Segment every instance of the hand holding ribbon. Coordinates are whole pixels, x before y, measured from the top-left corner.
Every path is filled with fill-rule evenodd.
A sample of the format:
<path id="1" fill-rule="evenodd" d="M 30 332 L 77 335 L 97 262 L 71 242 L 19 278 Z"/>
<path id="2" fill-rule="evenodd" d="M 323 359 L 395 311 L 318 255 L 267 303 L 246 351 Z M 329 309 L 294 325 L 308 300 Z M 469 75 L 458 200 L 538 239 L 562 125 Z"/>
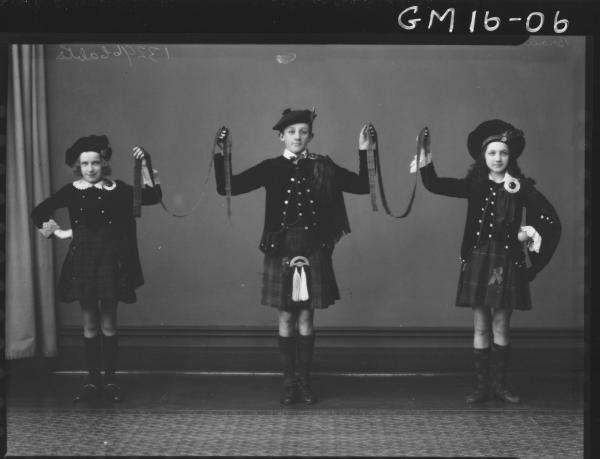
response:
<path id="1" fill-rule="evenodd" d="M 370 123 L 363 126 L 360 131 L 359 136 L 359 150 L 376 150 L 377 146 L 376 132 L 374 126 Z"/>
<path id="2" fill-rule="evenodd" d="M 232 173 L 231 162 L 231 157 L 232 143 L 230 131 L 227 127 L 223 126 L 216 133 L 213 149 L 213 156 L 219 154 L 223 155 L 225 182 L 225 189 L 227 208 L 227 215 L 230 220 L 231 218 L 231 177 Z"/>
<path id="3" fill-rule="evenodd" d="M 230 130 L 226 126 L 222 126 L 217 132 L 215 136 L 215 141 L 214 143 L 215 147 L 213 150 L 213 154 L 223 154 L 226 144 L 229 139 Z"/>
<path id="4" fill-rule="evenodd" d="M 431 136 L 428 127 L 424 127 L 419 134 L 417 138 L 417 153 L 411 162 L 409 167 L 410 173 L 417 173 L 417 155 L 418 157 L 418 169 L 425 167 L 427 164 L 431 163 L 432 159 L 430 148 L 430 142 Z"/>

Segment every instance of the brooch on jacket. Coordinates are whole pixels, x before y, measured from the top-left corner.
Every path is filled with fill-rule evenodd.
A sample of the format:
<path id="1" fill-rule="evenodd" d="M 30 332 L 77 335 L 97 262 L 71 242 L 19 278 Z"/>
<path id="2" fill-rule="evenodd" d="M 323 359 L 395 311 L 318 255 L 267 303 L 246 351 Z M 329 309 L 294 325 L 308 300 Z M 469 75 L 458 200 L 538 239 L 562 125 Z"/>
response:
<path id="1" fill-rule="evenodd" d="M 504 188 L 510 193 L 517 193 L 520 189 L 520 184 L 519 180 L 511 176 L 507 173 L 505 173 Z"/>

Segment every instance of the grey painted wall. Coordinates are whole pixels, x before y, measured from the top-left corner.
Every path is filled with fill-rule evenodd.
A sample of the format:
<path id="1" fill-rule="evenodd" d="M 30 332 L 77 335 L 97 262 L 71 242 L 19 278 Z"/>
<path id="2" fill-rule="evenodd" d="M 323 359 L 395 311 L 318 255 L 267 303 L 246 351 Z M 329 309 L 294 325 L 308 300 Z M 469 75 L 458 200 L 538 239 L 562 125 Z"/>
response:
<path id="1" fill-rule="evenodd" d="M 563 223 L 563 237 L 554 259 L 532 284 L 533 311 L 515 313 L 512 327 L 583 327 L 584 141 L 584 39 L 576 37 L 544 40 L 536 38 L 521 46 L 275 45 L 159 45 L 126 56 L 123 47 L 91 45 L 48 46 L 46 56 L 54 190 L 72 178 L 63 161 L 64 151 L 77 137 L 94 133 L 107 133 L 113 146 L 113 175 L 132 183 L 131 146 L 141 143 L 151 154 L 162 179 L 165 203 L 175 211 L 187 212 L 201 196 L 201 204 L 188 218 L 171 218 L 158 206 L 144 208 L 138 234 L 146 284 L 138 290 L 138 303 L 120 307 L 119 323 L 125 325 L 274 326 L 275 311 L 260 305 L 262 255 L 257 248 L 263 222 L 264 190 L 233 198 L 231 223 L 227 221 L 224 198 L 217 195 L 212 174 L 206 185 L 213 134 L 224 123 L 232 130 L 235 173 L 281 151 L 281 144 L 271 127 L 285 107 L 316 107 L 318 115 L 311 150 L 329 155 L 340 165 L 357 170 L 357 135 L 362 124 L 370 121 L 378 128 L 386 194 L 396 212 L 406 206 L 414 177 L 408 173 L 408 164 L 415 150 L 415 136 L 425 124 L 431 128 L 433 153 L 439 175 L 462 177 L 471 163 L 465 147 L 467 134 L 482 120 L 499 117 L 524 130 L 528 144 L 519 164 L 557 209 Z M 431 195 L 420 184 L 413 210 L 408 219 L 394 220 L 382 213 L 372 213 L 368 196 L 345 195 L 352 233 L 340 241 L 333 258 L 343 300 L 316 316 L 317 326 L 395 326 L 436 327 L 471 326 L 471 312 L 453 306 L 458 270 L 458 257 L 467 201 Z M 59 320 L 62 325 L 80 324 L 78 304 L 60 304 Z M 62 264 L 67 244 L 56 241 L 57 265 Z"/>

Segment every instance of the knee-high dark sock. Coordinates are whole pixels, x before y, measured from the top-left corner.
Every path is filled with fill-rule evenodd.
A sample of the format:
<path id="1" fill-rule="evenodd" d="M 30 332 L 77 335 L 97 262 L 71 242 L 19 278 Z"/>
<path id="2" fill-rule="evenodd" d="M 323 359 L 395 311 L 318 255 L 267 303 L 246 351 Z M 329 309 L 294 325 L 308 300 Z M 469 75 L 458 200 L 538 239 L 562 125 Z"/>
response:
<path id="1" fill-rule="evenodd" d="M 520 398 L 509 386 L 507 382 L 507 375 L 510 345 L 503 346 L 493 343 L 492 348 L 491 370 L 492 374 L 492 385 L 493 393 L 495 397 L 509 403 L 520 403 Z"/>
<path id="2" fill-rule="evenodd" d="M 310 381 L 310 372 L 312 363 L 312 359 L 314 350 L 315 334 L 306 336 L 300 335 L 298 336 L 297 357 L 297 367 L 298 375 L 301 380 L 308 384 Z"/>
<path id="3" fill-rule="evenodd" d="M 90 338 L 83 336 L 85 368 L 88 372 L 92 383 L 97 383 L 100 376 L 101 358 L 101 339 L 100 334 Z"/>
<path id="4" fill-rule="evenodd" d="M 509 356 L 509 345 L 503 346 L 493 343 L 492 346 L 492 375 L 494 384 L 500 388 L 506 387 L 507 372 Z"/>
<path id="5" fill-rule="evenodd" d="M 109 336 L 103 335 L 103 346 L 104 368 L 105 376 L 110 379 L 110 378 L 114 378 L 116 370 L 117 359 L 118 349 L 118 336 L 116 333 L 115 335 Z"/>
<path id="6" fill-rule="evenodd" d="M 473 348 L 473 352 L 477 384 L 474 391 L 467 396 L 467 403 L 478 403 L 488 399 L 489 394 L 490 374 L 489 376 L 490 368 L 490 347 L 482 349 Z"/>
<path id="7" fill-rule="evenodd" d="M 289 381 L 293 381 L 295 377 L 296 342 L 296 337 L 294 336 L 286 337 L 278 336 L 278 344 L 281 362 L 283 369 L 284 380 Z"/>

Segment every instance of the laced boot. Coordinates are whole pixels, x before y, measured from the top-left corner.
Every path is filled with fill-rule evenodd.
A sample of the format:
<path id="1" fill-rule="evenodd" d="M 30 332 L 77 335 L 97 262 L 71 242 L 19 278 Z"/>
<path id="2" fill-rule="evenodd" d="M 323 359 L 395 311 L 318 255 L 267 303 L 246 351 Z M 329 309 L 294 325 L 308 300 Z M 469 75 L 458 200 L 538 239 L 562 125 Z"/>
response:
<path id="1" fill-rule="evenodd" d="M 507 371 L 509 356 L 509 346 L 500 346 L 493 342 L 492 349 L 491 367 L 492 379 L 491 391 L 493 397 L 508 403 L 517 404 L 521 402 L 519 395 L 513 392 L 507 383 Z"/>
<path id="2" fill-rule="evenodd" d="M 483 349 L 473 349 L 476 379 L 476 385 L 474 391 L 465 397 L 468 404 L 480 403 L 489 400 L 490 380 L 489 372 L 490 362 L 490 347 Z"/>
<path id="3" fill-rule="evenodd" d="M 116 403 L 122 401 L 122 396 L 121 389 L 117 382 L 116 375 L 116 365 L 118 349 L 118 334 L 110 336 L 103 335 L 104 378 L 103 390 L 105 397 L 109 400 Z"/>
<path id="4" fill-rule="evenodd" d="M 314 347 L 315 336 L 313 333 L 312 335 L 306 336 L 299 335 L 298 340 L 298 346 L 297 359 L 298 363 L 297 367 L 298 371 L 298 391 L 300 400 L 307 404 L 316 404 L 317 398 L 310 385 L 310 372 Z"/>
<path id="5" fill-rule="evenodd" d="M 85 382 L 78 392 L 74 397 L 73 401 L 77 403 L 91 400 L 98 397 L 100 393 L 101 382 L 100 363 L 101 345 L 100 340 L 100 336 L 98 335 L 91 338 L 83 337 L 85 368 L 89 371 L 85 381 Z"/>
<path id="6" fill-rule="evenodd" d="M 283 373 L 284 379 L 282 391 L 280 397 L 280 403 L 285 406 L 289 406 L 297 401 L 297 390 L 295 376 L 296 339 L 295 336 L 286 337 L 278 336 L 278 345 L 280 353 L 281 362 L 283 367 Z"/>

